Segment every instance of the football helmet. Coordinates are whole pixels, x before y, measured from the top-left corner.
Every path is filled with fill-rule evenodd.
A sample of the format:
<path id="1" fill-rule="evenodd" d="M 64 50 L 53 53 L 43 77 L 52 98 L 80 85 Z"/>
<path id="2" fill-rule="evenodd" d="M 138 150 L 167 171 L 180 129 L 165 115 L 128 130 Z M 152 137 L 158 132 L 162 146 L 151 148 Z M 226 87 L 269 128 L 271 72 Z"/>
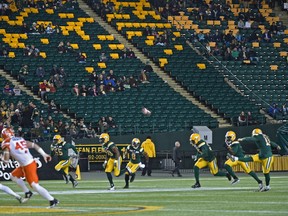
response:
<path id="1" fill-rule="evenodd" d="M 62 137 L 58 134 L 56 135 L 54 135 L 53 140 L 53 144 L 60 144 L 62 141 Z"/>
<path id="2" fill-rule="evenodd" d="M 190 139 L 190 144 L 192 145 L 196 145 L 200 140 L 201 139 L 200 134 L 196 133 L 192 133 L 194 134 L 191 134 Z"/>
<path id="3" fill-rule="evenodd" d="M 227 144 L 231 144 L 234 140 L 235 142 L 236 137 L 236 133 L 233 131 L 228 131 L 225 136 L 225 141 Z"/>
<path id="4" fill-rule="evenodd" d="M 132 144 L 131 144 L 134 149 L 137 149 L 140 145 L 140 140 L 138 138 L 134 138 L 132 141 Z"/>
<path id="5" fill-rule="evenodd" d="M 107 133 L 102 133 L 99 138 L 99 142 L 103 144 L 104 143 L 105 143 L 109 142 L 110 138 L 109 134 Z"/>
<path id="6" fill-rule="evenodd" d="M 4 140 L 12 137 L 15 136 L 14 131 L 12 128 L 4 128 L 1 133 L 1 136 L 3 139 Z"/>
<path id="7" fill-rule="evenodd" d="M 262 134 L 262 130 L 258 128 L 255 128 L 252 132 L 252 136 L 253 136 L 257 135 Z"/>

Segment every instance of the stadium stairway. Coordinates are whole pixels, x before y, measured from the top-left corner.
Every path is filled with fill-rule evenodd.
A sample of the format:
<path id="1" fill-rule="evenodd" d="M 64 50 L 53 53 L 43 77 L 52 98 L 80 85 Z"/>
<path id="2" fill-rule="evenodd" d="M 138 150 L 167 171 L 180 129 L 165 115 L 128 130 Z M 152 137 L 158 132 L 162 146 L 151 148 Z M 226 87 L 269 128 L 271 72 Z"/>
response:
<path id="1" fill-rule="evenodd" d="M 79 6 L 82 10 L 86 12 L 86 14 L 93 18 L 97 22 L 119 41 L 120 43 L 124 44 L 126 48 L 131 48 L 137 57 L 144 63 L 149 62 L 149 63 L 152 67 L 154 72 L 173 89 L 177 92 L 179 93 L 189 101 L 201 109 L 206 113 L 210 115 L 214 118 L 219 122 L 219 127 L 228 127 L 232 125 L 229 123 L 223 118 L 214 111 L 213 111 L 203 104 L 197 99 L 194 97 L 186 90 L 173 79 L 169 76 L 158 66 L 148 58 L 137 48 L 132 44 L 124 37 L 120 34 L 112 27 L 104 21 L 82 0 L 78 0 Z"/>

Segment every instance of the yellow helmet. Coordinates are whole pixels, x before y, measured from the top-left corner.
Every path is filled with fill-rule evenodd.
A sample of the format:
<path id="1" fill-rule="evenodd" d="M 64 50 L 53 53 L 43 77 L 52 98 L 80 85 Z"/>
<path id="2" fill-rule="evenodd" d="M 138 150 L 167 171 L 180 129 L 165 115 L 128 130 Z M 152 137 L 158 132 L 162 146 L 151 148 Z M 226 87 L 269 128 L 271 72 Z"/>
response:
<path id="1" fill-rule="evenodd" d="M 262 134 L 262 130 L 258 128 L 255 128 L 252 132 L 252 136 L 253 136 L 257 135 Z"/>
<path id="2" fill-rule="evenodd" d="M 233 131 L 228 131 L 225 136 L 225 142 L 230 144 L 231 143 L 234 141 L 235 141 L 236 137 L 236 133 Z"/>
<path id="3" fill-rule="evenodd" d="M 62 142 L 62 137 L 58 134 L 56 135 L 54 135 L 53 139 L 53 143 L 56 144 L 58 144 Z"/>
<path id="4" fill-rule="evenodd" d="M 99 142 L 103 144 L 104 143 L 105 143 L 109 142 L 110 138 L 109 134 L 107 133 L 102 133 L 99 138 Z"/>
<path id="5" fill-rule="evenodd" d="M 133 139 L 131 144 L 134 149 L 137 149 L 140 145 L 140 140 L 137 138 L 135 138 Z"/>
<path id="6" fill-rule="evenodd" d="M 200 140 L 201 139 L 200 134 L 196 133 L 193 133 L 190 137 L 190 144 L 192 145 L 196 145 Z"/>

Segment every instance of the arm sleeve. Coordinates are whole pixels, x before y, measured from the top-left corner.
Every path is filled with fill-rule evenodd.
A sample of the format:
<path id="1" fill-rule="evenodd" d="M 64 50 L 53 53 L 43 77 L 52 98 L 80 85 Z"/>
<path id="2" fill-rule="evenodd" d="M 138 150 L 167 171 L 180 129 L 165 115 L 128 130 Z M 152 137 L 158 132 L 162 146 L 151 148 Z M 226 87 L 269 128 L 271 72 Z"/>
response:
<path id="1" fill-rule="evenodd" d="M 279 145 L 276 143 L 272 141 L 270 141 L 270 143 L 273 148 L 277 148 Z"/>

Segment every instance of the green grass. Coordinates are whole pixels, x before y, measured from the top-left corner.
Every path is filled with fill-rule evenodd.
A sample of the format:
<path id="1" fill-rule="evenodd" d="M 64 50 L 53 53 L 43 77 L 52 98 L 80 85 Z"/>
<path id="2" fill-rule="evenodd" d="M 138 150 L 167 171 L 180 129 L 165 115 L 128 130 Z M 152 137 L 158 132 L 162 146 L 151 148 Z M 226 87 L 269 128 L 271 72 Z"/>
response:
<path id="1" fill-rule="evenodd" d="M 190 188 L 194 181 L 192 174 L 187 174 L 182 178 L 172 178 L 166 173 L 153 173 L 153 177 L 141 177 L 138 172 L 135 181 L 130 185 L 130 189 L 121 189 L 124 185 L 124 177 L 114 178 L 117 191 L 111 192 L 107 190 L 108 184 L 104 173 L 93 173 L 83 174 L 82 179 L 76 189 L 73 189 L 71 185 L 67 185 L 62 181 L 40 181 L 40 184 L 49 190 L 60 202 L 59 206 L 53 209 L 46 209 L 48 202 L 38 195 L 35 194 L 27 203 L 21 205 L 12 197 L 0 192 L 0 215 L 45 216 L 69 216 L 80 215 L 84 216 L 93 215 L 122 215 L 145 216 L 158 216 L 177 215 L 186 216 L 195 215 L 199 216 L 206 215 L 212 216 L 217 215 L 225 216 L 254 215 L 267 215 L 271 216 L 288 215 L 288 196 L 287 173 L 271 173 L 271 190 L 267 192 L 255 192 L 259 185 L 250 177 L 244 174 L 239 174 L 241 180 L 237 185 L 231 186 L 229 182 L 224 178 L 211 176 L 202 172 L 200 176 L 202 188 L 197 190 Z M 3 182 L 12 189 L 17 192 L 21 190 L 11 182 Z M 263 175 L 259 172 L 259 176 L 263 179 Z"/>

